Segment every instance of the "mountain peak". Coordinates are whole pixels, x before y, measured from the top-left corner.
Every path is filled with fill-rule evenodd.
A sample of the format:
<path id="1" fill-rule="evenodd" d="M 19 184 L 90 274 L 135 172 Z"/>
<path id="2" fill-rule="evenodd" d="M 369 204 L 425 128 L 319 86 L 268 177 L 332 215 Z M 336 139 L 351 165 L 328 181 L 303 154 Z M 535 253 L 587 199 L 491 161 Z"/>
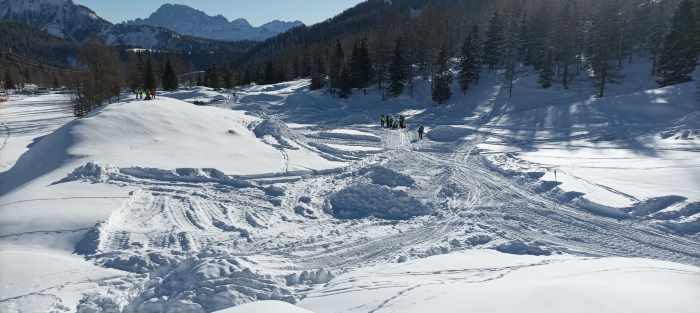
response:
<path id="1" fill-rule="evenodd" d="M 293 22 L 273 21 L 260 27 L 254 27 L 245 19 L 241 18 L 230 21 L 222 15 L 211 16 L 204 12 L 188 6 L 179 4 L 164 4 L 146 19 L 138 19 L 129 23 L 162 27 L 182 34 L 211 39 L 227 41 L 237 41 L 246 40 L 261 41 L 300 25 L 301 23 L 297 21 Z"/>

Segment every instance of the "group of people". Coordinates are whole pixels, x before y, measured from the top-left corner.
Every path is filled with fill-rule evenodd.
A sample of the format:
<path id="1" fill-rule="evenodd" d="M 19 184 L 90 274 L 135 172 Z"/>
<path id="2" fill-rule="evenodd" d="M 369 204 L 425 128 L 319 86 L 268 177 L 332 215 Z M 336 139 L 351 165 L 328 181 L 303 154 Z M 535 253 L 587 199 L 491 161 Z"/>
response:
<path id="1" fill-rule="evenodd" d="M 380 118 L 380 123 L 382 128 L 395 129 L 403 129 L 407 128 L 407 125 L 405 117 L 401 115 L 398 116 L 398 118 L 388 115 L 382 114 Z M 423 139 L 425 130 L 424 126 L 420 125 L 417 130 L 419 140 Z"/>
<path id="2" fill-rule="evenodd" d="M 382 114 L 380 120 L 381 125 L 383 128 L 396 129 L 404 129 L 407 127 L 405 117 L 401 115 L 400 114 L 398 118 L 388 115 L 386 115 Z"/>
<path id="3" fill-rule="evenodd" d="M 156 90 L 154 89 L 146 90 L 148 89 L 137 89 L 133 92 L 135 92 L 137 101 L 138 100 L 149 100 L 156 99 Z"/>

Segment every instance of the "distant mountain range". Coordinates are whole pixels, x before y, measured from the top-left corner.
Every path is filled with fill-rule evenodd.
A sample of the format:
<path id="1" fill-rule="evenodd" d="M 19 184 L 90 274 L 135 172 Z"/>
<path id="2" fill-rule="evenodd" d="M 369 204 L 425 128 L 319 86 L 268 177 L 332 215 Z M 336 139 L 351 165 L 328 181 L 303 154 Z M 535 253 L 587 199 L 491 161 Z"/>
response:
<path id="1" fill-rule="evenodd" d="M 287 22 L 276 20 L 265 24 L 259 27 L 254 27 L 245 19 L 238 19 L 230 21 L 221 15 L 214 16 L 210 16 L 203 12 L 184 5 L 165 4 L 147 18 L 145 19 L 137 19 L 127 23 L 133 25 L 145 25 L 161 27 L 174 31 L 181 34 L 217 40 L 228 41 L 240 41 L 245 40 L 258 41 L 262 41 L 275 36 L 292 28 L 305 25 L 301 21 Z"/>
<path id="2" fill-rule="evenodd" d="M 230 22 L 222 16 L 211 17 L 200 11 L 181 5 L 164 5 L 147 19 L 115 25 L 100 17 L 92 10 L 84 6 L 74 4 L 72 0 L 0 0 L 0 21 L 5 21 L 25 24 L 39 30 L 45 31 L 54 36 L 71 41 L 80 42 L 93 38 L 102 40 L 112 45 L 165 50 L 176 49 L 189 52 L 194 51 L 215 50 L 242 50 L 232 46 L 237 44 L 221 41 L 262 41 L 294 27 L 304 25 L 299 22 L 288 22 L 274 21 L 257 28 L 252 26 L 245 20 L 241 19 Z M 239 44 L 248 49 L 252 44 L 248 42 Z"/>

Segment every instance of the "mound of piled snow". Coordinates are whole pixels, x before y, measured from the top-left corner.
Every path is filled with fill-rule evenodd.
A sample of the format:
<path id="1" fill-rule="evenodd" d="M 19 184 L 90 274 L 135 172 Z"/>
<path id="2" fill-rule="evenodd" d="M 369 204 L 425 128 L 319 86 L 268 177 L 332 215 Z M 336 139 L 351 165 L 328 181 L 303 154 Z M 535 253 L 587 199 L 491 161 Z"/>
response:
<path id="1" fill-rule="evenodd" d="M 277 300 L 293 303 L 297 301 L 287 288 L 284 279 L 276 279 L 268 275 L 259 274 L 252 269 L 253 264 L 232 255 L 225 255 L 203 252 L 189 258 L 184 259 L 178 258 L 169 260 L 167 255 L 150 256 L 151 260 L 158 259 L 162 267 L 152 273 L 149 280 L 139 294 L 137 294 L 124 311 L 129 312 L 210 312 L 250 302 L 264 300 Z M 102 300 L 98 296 L 84 301 L 98 302 Z M 124 261 L 138 262 L 141 258 L 133 257 Z"/>
<path id="2" fill-rule="evenodd" d="M 277 301 L 262 301 L 245 304 L 237 307 L 214 312 L 215 313 L 312 313 L 312 312 L 298 307 L 285 302 Z"/>
<path id="3" fill-rule="evenodd" d="M 265 120 L 256 126 L 253 131 L 258 138 L 266 139 L 268 136 L 276 140 L 276 144 L 274 141 L 270 142 L 274 145 L 278 145 L 284 148 L 291 149 L 299 149 L 290 142 L 295 136 L 289 129 L 287 125 L 282 121 L 278 119 L 274 118 L 270 118 Z"/>
<path id="4" fill-rule="evenodd" d="M 382 166 L 370 166 L 372 167 L 363 168 L 359 173 L 371 179 L 374 184 L 387 186 L 391 187 L 404 186 L 411 186 L 415 184 L 415 182 L 413 178 L 407 175 L 402 174 Z"/>
<path id="5" fill-rule="evenodd" d="M 433 141 L 442 142 L 449 142 L 456 141 L 473 134 L 473 130 L 469 128 L 457 126 L 445 125 L 441 125 L 434 128 L 427 133 L 427 137 Z"/>
<path id="6" fill-rule="evenodd" d="M 431 214 L 433 209 L 402 191 L 393 190 L 387 187 L 371 184 L 357 184 L 348 187 L 331 195 L 328 199 L 325 210 L 337 218 L 344 219 L 358 219 L 372 216 L 380 218 L 394 220 L 409 219 L 418 216 Z"/>
<path id="7" fill-rule="evenodd" d="M 647 259 L 619 258 L 588 258 L 565 256 L 538 256 L 503 254 L 492 250 L 471 250 L 398 263 L 390 263 L 354 270 L 307 294 L 299 306 L 321 313 L 343 313 L 358 312 L 357 308 L 363 308 L 362 312 L 374 312 L 389 308 L 391 312 L 413 313 L 436 312 L 446 313 L 459 312 L 490 312 L 494 313 L 531 312 L 551 313 L 570 312 L 586 313 L 591 312 L 607 313 L 628 312 L 644 313 L 663 312 L 686 313 L 696 312 L 700 304 L 700 268 L 691 266 Z"/>

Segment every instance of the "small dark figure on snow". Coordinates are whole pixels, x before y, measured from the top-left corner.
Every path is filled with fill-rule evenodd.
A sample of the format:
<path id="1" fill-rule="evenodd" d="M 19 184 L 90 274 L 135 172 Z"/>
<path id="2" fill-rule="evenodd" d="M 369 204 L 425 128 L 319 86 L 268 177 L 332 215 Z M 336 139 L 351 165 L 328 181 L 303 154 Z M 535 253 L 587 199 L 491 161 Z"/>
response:
<path id="1" fill-rule="evenodd" d="M 384 114 L 382 114 L 380 118 L 380 123 L 382 128 L 386 128 L 385 127 L 386 118 Z"/>
<path id="2" fill-rule="evenodd" d="M 405 129 L 406 127 L 406 121 L 404 116 L 400 115 L 399 118 L 399 126 L 401 129 Z"/>
<path id="3" fill-rule="evenodd" d="M 393 124 L 393 117 L 389 116 L 387 116 L 386 128 L 391 128 Z"/>
<path id="4" fill-rule="evenodd" d="M 424 131 L 424 126 L 420 125 L 422 126 L 419 126 L 418 131 L 418 136 L 419 140 L 422 140 L 423 139 Z"/>

